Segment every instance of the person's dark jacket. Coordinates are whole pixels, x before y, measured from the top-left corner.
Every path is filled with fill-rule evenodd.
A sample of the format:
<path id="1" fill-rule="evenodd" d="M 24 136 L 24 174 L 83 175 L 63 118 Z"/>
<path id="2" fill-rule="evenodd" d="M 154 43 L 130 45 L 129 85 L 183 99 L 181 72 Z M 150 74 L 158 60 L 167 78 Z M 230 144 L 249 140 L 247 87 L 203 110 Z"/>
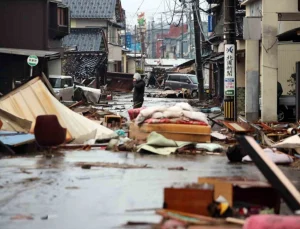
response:
<path id="1" fill-rule="evenodd" d="M 141 80 L 137 81 L 133 83 L 134 89 L 133 98 L 133 102 L 140 102 L 144 101 L 144 94 L 145 88 L 145 84 L 144 80 Z"/>

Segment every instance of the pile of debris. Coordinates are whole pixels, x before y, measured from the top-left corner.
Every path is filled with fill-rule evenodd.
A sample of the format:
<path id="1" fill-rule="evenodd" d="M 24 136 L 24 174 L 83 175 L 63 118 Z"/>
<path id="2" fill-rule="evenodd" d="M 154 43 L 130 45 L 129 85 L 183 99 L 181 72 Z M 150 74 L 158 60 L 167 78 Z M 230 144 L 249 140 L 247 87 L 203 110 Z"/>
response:
<path id="1" fill-rule="evenodd" d="M 238 136 L 238 140 L 243 150 L 248 152 L 259 169 L 270 183 L 262 182 L 235 177 L 230 178 L 226 177 L 200 177 L 197 183 L 191 184 L 174 184 L 172 187 L 164 188 L 164 197 L 163 208 L 155 212 L 163 217 L 160 227 L 165 229 L 178 228 L 236 228 L 253 229 L 276 228 L 280 229 L 287 228 L 299 228 L 299 216 L 281 216 L 275 215 L 280 213 L 281 198 L 283 198 L 290 209 L 295 215 L 299 215 L 300 203 L 300 194 L 297 190 L 281 171 L 266 155 L 252 137 Z"/>

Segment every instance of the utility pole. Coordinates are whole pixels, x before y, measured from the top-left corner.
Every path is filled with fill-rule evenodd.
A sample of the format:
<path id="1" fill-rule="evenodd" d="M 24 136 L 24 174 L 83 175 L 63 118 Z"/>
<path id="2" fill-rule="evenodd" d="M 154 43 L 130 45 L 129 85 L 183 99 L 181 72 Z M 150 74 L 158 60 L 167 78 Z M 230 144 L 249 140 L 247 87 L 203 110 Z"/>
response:
<path id="1" fill-rule="evenodd" d="M 225 42 L 224 61 L 224 116 L 225 120 L 233 121 L 237 121 L 237 106 L 236 83 L 236 0 L 224 0 L 224 38 Z"/>
<path id="2" fill-rule="evenodd" d="M 191 20 L 192 16 L 191 17 L 192 13 L 190 10 L 188 14 L 189 16 L 189 58 L 192 59 L 192 42 L 193 44 L 192 39 L 192 22 L 191 24 L 192 18 Z"/>
<path id="3" fill-rule="evenodd" d="M 155 58 L 154 55 L 154 49 L 155 45 L 153 45 L 157 43 L 154 43 L 154 37 L 155 39 L 154 30 L 154 17 L 151 22 L 151 40 L 150 38 L 151 46 L 151 58 Z"/>
<path id="4" fill-rule="evenodd" d="M 144 61 L 145 45 L 145 38 L 144 34 L 143 27 L 139 28 L 141 29 L 141 67 L 144 72 Z"/>
<path id="5" fill-rule="evenodd" d="M 164 57 L 164 45 L 163 30 L 163 22 L 162 13 L 161 16 L 161 33 L 162 47 L 162 60 Z"/>
<path id="6" fill-rule="evenodd" d="M 184 15 L 182 12 L 182 21 L 181 36 L 181 57 L 183 60 L 183 46 L 184 48 L 183 44 L 184 32 Z"/>
<path id="7" fill-rule="evenodd" d="M 136 73 L 137 65 L 136 67 L 137 63 L 136 59 L 137 49 L 136 51 L 137 47 L 137 27 L 135 24 L 135 71 Z"/>
<path id="8" fill-rule="evenodd" d="M 196 68 L 196 73 L 198 81 L 198 93 L 199 99 L 200 101 L 204 99 L 205 95 L 204 94 L 204 82 L 202 68 L 202 59 L 201 52 L 202 54 L 201 47 L 201 38 L 200 34 L 201 34 L 199 22 L 198 20 L 199 0 L 196 0 L 194 5 L 192 6 L 193 12 L 194 27 L 195 41 L 195 52 L 196 56 L 195 60 Z"/>

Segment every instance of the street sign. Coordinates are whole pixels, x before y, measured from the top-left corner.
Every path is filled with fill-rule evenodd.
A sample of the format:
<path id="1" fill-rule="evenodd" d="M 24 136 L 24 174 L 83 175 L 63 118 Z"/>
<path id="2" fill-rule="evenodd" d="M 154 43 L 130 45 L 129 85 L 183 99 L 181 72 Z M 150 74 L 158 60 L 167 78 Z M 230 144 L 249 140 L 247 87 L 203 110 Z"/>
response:
<path id="1" fill-rule="evenodd" d="M 214 16 L 210 15 L 208 17 L 208 31 L 209 33 L 213 32 L 213 17 Z"/>
<path id="2" fill-rule="evenodd" d="M 126 48 L 131 49 L 132 43 L 132 38 L 131 33 L 126 33 L 125 37 L 126 43 L 125 41 L 126 45 Z"/>
<path id="3" fill-rule="evenodd" d="M 236 78 L 235 65 L 236 58 L 235 57 L 235 45 L 231 44 L 226 44 L 225 46 L 224 65 L 225 70 L 224 73 L 224 95 L 227 96 L 235 96 L 235 82 Z"/>
<path id="4" fill-rule="evenodd" d="M 39 61 L 37 56 L 35 55 L 31 55 L 27 58 L 27 62 L 29 66 L 34 67 L 38 65 Z"/>

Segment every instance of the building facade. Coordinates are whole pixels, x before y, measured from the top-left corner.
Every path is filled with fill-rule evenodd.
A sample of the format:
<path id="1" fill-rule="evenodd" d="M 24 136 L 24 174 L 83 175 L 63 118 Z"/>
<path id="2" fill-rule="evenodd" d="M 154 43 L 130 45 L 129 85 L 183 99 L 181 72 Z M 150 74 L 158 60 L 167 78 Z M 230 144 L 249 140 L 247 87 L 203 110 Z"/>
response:
<path id="1" fill-rule="evenodd" d="M 64 4 L 66 4 L 70 9 L 71 24 L 71 28 L 101 28 L 104 32 L 108 42 L 108 48 L 109 52 L 108 57 L 108 71 L 115 72 L 120 71 L 122 64 L 122 48 L 120 35 L 120 31 L 125 29 L 125 12 L 122 7 L 121 0 L 109 0 L 111 1 L 103 0 L 63 0 Z"/>
<path id="2" fill-rule="evenodd" d="M 258 118 L 259 108 L 259 96 L 253 96 L 254 93 L 261 96 L 261 119 L 264 121 L 277 121 L 277 82 L 281 82 L 283 89 L 283 94 L 287 94 L 292 89 L 288 82 L 291 76 L 296 70 L 296 62 L 300 60 L 300 56 L 297 51 L 299 48 L 299 38 L 297 42 L 297 30 L 300 26 L 299 1 L 297 0 L 282 1 L 278 0 L 245 0 L 242 4 L 246 6 L 246 14 L 244 26 L 246 25 L 247 30 L 245 34 L 246 46 L 246 67 L 245 71 L 246 81 L 246 117 L 250 120 L 254 120 Z"/>

